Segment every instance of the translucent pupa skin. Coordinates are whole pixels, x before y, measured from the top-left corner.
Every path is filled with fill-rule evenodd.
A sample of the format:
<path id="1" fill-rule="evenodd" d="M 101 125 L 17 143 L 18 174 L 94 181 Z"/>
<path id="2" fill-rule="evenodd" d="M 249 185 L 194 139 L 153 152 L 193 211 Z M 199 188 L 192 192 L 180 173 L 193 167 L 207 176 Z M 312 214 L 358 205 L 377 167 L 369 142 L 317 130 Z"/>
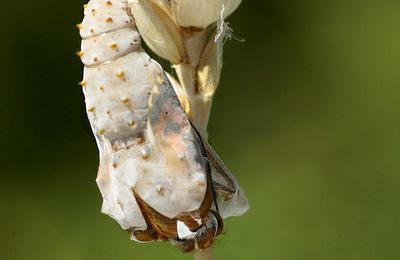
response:
<path id="1" fill-rule="evenodd" d="M 221 168 L 217 163 L 209 164 L 221 160 L 213 157 L 213 152 L 208 152 L 208 144 L 204 143 L 189 121 L 169 81 L 161 67 L 144 52 L 140 45 L 140 37 L 137 31 L 127 2 L 120 0 L 92 0 L 85 7 L 85 16 L 82 24 L 78 25 L 82 39 L 81 50 L 78 54 L 85 66 L 82 84 L 89 121 L 96 139 L 100 155 L 100 161 L 97 182 L 103 197 L 102 212 L 114 218 L 122 227 L 131 233 L 132 239 L 143 242 L 162 240 L 176 241 L 183 251 L 190 251 L 196 248 L 205 248 L 211 245 L 215 236 L 222 232 L 222 219 L 219 215 L 217 201 L 221 202 L 222 212 L 229 208 L 237 210 L 235 198 L 239 191 L 237 184 L 229 172 L 222 174 L 218 172 Z M 178 221 L 182 222 L 190 231 L 196 234 L 192 237 L 186 237 L 180 233 L 177 227 Z M 220 185 L 214 185 L 219 179 Z"/>

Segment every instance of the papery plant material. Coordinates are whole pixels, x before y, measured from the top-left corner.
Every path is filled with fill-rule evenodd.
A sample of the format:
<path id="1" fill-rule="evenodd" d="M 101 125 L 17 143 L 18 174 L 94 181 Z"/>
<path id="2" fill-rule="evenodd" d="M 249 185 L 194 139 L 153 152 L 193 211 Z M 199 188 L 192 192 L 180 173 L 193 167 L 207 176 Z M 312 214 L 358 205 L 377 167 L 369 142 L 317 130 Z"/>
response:
<path id="1" fill-rule="evenodd" d="M 210 25 L 214 23 L 220 18 L 221 12 L 223 9 L 223 18 L 227 17 L 241 4 L 241 0 L 176 0 L 171 0 L 172 13 L 176 21 L 180 26 L 185 27 L 189 27 L 206 28 Z"/>
<path id="2" fill-rule="evenodd" d="M 212 98 L 220 80 L 222 65 L 222 48 L 225 36 L 226 26 L 223 19 L 230 15 L 240 4 L 241 0 L 206 0 L 202 1 L 194 0 L 173 0 L 169 1 L 163 0 L 129 0 L 136 20 L 140 28 L 142 24 L 151 24 L 147 21 L 143 21 L 142 15 L 135 15 L 135 9 L 145 10 L 149 14 L 145 17 L 152 17 L 155 9 L 161 9 L 168 18 L 156 20 L 165 23 L 166 27 L 178 28 L 179 33 L 181 40 L 175 40 L 179 50 L 184 49 L 180 53 L 180 60 L 178 61 L 166 55 L 160 55 L 172 63 L 178 77 L 181 85 L 185 90 L 190 101 L 190 112 L 189 117 L 194 124 L 203 136 L 207 137 L 207 126 L 212 104 Z M 140 30 L 143 35 L 146 43 L 155 53 L 160 53 L 160 47 L 152 42 L 151 38 L 152 30 Z M 176 46 L 174 46 L 168 51 L 173 51 Z M 170 26 L 172 19 L 175 25 Z M 153 6 L 149 9 L 145 6 Z"/>
<path id="3" fill-rule="evenodd" d="M 148 46 L 159 56 L 170 61 L 171 63 L 176 64 L 180 63 L 185 56 L 185 51 L 180 30 L 173 20 L 167 7 L 163 1 L 149 0 L 128 0 L 129 4 L 135 17 L 136 24 L 142 36 L 145 40 Z"/>
<path id="4" fill-rule="evenodd" d="M 222 51 L 223 39 L 220 39 L 215 42 L 215 36 L 211 38 L 208 43 L 205 47 L 203 51 L 202 55 L 199 61 L 198 70 L 199 91 L 203 97 L 208 98 L 212 98 L 215 92 L 220 80 L 222 67 Z"/>
<path id="5" fill-rule="evenodd" d="M 247 198 L 232 175 L 215 152 L 190 121 L 182 106 L 190 112 L 190 97 L 177 81 L 173 80 L 174 88 L 159 64 L 149 57 L 140 46 L 141 39 L 137 31 L 127 0 L 91 0 L 85 8 L 85 17 L 82 23 L 78 25 L 82 38 L 82 49 L 78 53 L 84 64 L 84 78 L 82 84 L 88 117 L 99 149 L 100 161 L 97 182 L 103 197 L 102 212 L 111 216 L 125 229 L 129 231 L 132 239 L 143 242 L 169 240 L 185 252 L 210 247 L 215 239 L 223 230 L 223 217 L 242 215 L 248 208 Z"/>
<path id="6" fill-rule="evenodd" d="M 127 0 L 131 7 L 141 33 L 146 43 L 154 52 L 172 63 L 181 85 L 185 90 L 190 101 L 190 112 L 189 117 L 203 136 L 207 136 L 207 126 L 212 104 L 212 98 L 220 80 L 222 65 L 222 47 L 226 30 L 224 19 L 232 13 L 239 5 L 242 0 Z"/>

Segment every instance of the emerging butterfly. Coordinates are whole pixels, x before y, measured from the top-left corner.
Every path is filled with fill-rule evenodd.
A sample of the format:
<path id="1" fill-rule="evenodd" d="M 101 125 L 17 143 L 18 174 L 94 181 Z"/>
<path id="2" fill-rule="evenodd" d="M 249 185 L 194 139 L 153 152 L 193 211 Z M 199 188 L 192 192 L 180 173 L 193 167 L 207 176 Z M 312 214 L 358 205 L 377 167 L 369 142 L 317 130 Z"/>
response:
<path id="1" fill-rule="evenodd" d="M 127 0 L 92 0 L 85 7 L 85 17 L 82 23 L 78 25 L 82 39 L 82 49 L 78 54 L 85 66 L 82 84 L 89 119 L 96 139 L 100 155 L 100 163 L 97 180 L 103 199 L 102 212 L 109 215 L 131 234 L 132 239 L 142 242 L 169 240 L 186 252 L 211 246 L 214 240 L 223 230 L 223 218 L 241 215 L 248 209 L 247 198 L 232 175 L 215 152 L 196 130 L 185 113 L 171 83 L 160 65 L 149 57 L 141 47 L 141 40 L 136 28 Z"/>

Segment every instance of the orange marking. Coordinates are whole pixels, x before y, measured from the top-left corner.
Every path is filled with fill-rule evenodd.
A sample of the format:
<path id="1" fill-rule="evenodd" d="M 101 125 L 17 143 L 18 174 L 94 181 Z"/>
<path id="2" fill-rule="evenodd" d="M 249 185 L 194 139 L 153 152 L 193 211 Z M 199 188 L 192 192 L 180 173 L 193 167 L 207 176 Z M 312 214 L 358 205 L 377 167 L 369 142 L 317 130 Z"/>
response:
<path id="1" fill-rule="evenodd" d="M 114 43 L 109 46 L 109 47 L 114 50 L 118 50 L 118 44 Z"/>
<path id="2" fill-rule="evenodd" d="M 87 82 L 85 81 L 83 81 L 78 84 L 83 87 L 87 86 Z"/>
<path id="3" fill-rule="evenodd" d="M 124 72 L 120 72 L 115 75 L 120 79 L 125 81 L 126 80 L 125 73 Z"/>
<path id="4" fill-rule="evenodd" d="M 84 52 L 83 51 L 80 51 L 76 52 L 76 55 L 81 58 L 82 57 L 84 56 Z"/>
<path id="5" fill-rule="evenodd" d="M 124 104 L 128 104 L 129 102 L 129 98 L 123 97 L 125 98 L 121 98 L 121 102 Z"/>

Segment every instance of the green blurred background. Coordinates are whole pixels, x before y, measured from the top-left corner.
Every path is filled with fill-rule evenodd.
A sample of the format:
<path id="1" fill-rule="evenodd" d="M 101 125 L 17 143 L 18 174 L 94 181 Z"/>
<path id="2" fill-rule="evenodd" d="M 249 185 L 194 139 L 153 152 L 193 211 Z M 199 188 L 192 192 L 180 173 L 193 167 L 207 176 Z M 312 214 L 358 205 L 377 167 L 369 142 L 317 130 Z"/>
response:
<path id="1" fill-rule="evenodd" d="M 400 101 L 400 0 L 365 1 L 270 0 L 262 1 L 246 0 L 229 20 L 237 37 L 246 39 L 245 44 L 234 40 L 226 44 L 223 79 L 215 99 L 209 130 L 211 142 L 234 173 L 247 193 L 251 203 L 251 209 L 244 217 L 228 219 L 225 233 L 216 243 L 216 259 L 330 260 L 345 259 L 400 259 L 400 174 Z M 139 244 L 131 241 L 113 220 L 100 213 L 101 199 L 95 180 L 98 162 L 96 145 L 90 131 L 83 106 L 83 97 L 78 83 L 82 76 L 82 65 L 74 54 L 81 42 L 74 25 L 82 19 L 82 1 L 64 0 L 18 1 L 2 1 L 0 56 L 0 74 L 1 78 L 0 115 L 2 120 L 0 130 L 0 204 L 0 260 L 33 259 L 47 260 L 172 259 L 192 259 L 191 255 L 181 253 L 167 243 Z"/>

